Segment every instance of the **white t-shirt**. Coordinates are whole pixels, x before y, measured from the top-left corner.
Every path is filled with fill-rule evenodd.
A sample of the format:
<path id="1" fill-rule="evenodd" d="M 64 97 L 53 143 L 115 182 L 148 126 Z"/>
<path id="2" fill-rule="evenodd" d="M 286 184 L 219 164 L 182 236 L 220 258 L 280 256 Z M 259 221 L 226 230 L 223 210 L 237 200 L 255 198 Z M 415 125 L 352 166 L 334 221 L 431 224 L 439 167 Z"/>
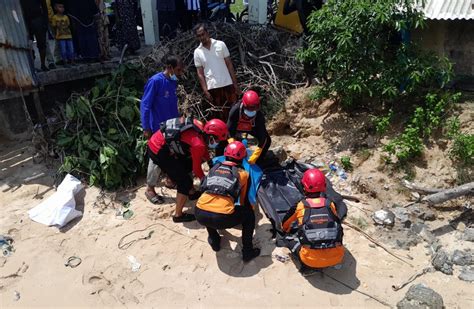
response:
<path id="1" fill-rule="evenodd" d="M 211 39 L 211 46 L 209 50 L 202 45 L 202 43 L 194 50 L 194 62 L 196 67 L 203 67 L 208 90 L 227 86 L 233 83 L 224 59 L 230 56 L 228 49 L 224 42 L 217 40 Z"/>

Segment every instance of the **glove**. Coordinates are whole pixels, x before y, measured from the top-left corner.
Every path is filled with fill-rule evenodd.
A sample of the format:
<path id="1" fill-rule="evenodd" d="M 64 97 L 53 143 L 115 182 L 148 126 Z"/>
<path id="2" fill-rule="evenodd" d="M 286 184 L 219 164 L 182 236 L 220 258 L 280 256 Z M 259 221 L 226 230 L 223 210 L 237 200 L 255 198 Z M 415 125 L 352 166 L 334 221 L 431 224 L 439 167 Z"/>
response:
<path id="1" fill-rule="evenodd" d="M 257 147 L 248 160 L 248 163 L 251 164 L 255 164 L 258 159 L 260 156 L 263 150 L 262 148 L 258 147 Z"/>

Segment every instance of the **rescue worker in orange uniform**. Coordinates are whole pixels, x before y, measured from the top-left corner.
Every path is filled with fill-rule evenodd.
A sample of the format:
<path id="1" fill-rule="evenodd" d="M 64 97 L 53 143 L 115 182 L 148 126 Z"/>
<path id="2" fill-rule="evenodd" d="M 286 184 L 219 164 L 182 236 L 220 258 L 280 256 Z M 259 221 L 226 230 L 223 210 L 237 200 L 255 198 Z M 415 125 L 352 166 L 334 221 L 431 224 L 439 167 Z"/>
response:
<path id="1" fill-rule="evenodd" d="M 305 198 L 296 205 L 289 209 L 282 222 L 283 230 L 287 233 L 291 232 L 294 237 L 286 237 L 286 239 L 290 239 L 288 243 L 294 257 L 302 263 L 302 273 L 307 268 L 324 268 L 341 264 L 344 256 L 344 248 L 342 242 L 343 235 L 342 222 L 347 213 L 347 207 L 343 204 L 337 209 L 336 204 L 329 199 L 325 197 L 326 187 L 326 180 L 324 174 L 318 169 L 314 168 L 306 171 L 303 175 L 301 182 L 304 188 Z M 292 224 L 296 221 L 297 223 L 296 233 L 293 233 Z"/>
<path id="2" fill-rule="evenodd" d="M 229 144 L 224 150 L 225 161 L 214 165 L 201 184 L 201 190 L 203 193 L 197 202 L 195 212 L 196 219 L 201 225 L 205 226 L 208 232 L 208 241 L 214 251 L 219 251 L 221 238 L 217 230 L 231 228 L 241 224 L 242 226 L 242 258 L 246 262 L 256 257 L 260 254 L 260 249 L 253 247 L 252 241 L 255 224 L 255 217 L 253 209 L 247 197 L 249 182 L 249 173 L 242 168 L 242 160 L 247 156 L 246 147 L 240 142 L 236 141 Z"/>
<path id="3" fill-rule="evenodd" d="M 201 166 L 202 162 L 207 162 L 211 166 L 209 150 L 217 147 L 218 143 L 228 138 L 228 130 L 226 124 L 222 121 L 218 119 L 213 119 L 209 121 L 204 125 L 199 121 L 191 118 L 180 117 L 167 120 L 161 124 L 160 130 L 156 131 L 148 141 L 148 154 L 151 160 L 160 167 L 177 186 L 176 209 L 175 216 L 173 216 L 173 223 L 195 221 L 194 215 L 183 212 L 183 207 L 188 199 L 195 200 L 200 196 L 200 192 L 194 191 L 193 180 L 191 172 L 202 181 L 205 176 Z"/>
<path id="4" fill-rule="evenodd" d="M 244 93 L 241 104 L 236 104 L 231 108 L 227 124 L 231 140 L 233 139 L 242 140 L 242 134 L 249 134 L 256 138 L 258 142 L 257 147 L 248 160 L 249 164 L 260 164 L 262 161 L 271 144 L 271 138 L 267 131 L 265 123 L 265 118 L 260 109 L 260 97 L 255 91 L 249 90 Z"/>

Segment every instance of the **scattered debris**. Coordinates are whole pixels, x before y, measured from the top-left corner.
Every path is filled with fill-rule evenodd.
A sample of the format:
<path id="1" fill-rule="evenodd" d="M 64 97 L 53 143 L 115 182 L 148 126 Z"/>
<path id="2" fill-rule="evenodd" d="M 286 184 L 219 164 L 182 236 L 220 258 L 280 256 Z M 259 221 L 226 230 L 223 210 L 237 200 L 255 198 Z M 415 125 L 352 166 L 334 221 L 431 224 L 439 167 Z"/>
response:
<path id="1" fill-rule="evenodd" d="M 372 218 L 376 224 L 386 226 L 393 226 L 395 222 L 395 215 L 392 211 L 383 209 L 375 212 L 372 216 Z"/>
<path id="2" fill-rule="evenodd" d="M 416 273 L 403 283 L 399 285 L 392 285 L 392 289 L 395 291 L 397 291 L 401 289 L 407 285 L 412 282 L 419 277 L 429 272 L 433 272 L 435 268 L 431 267 L 427 267 L 422 270 Z"/>
<path id="3" fill-rule="evenodd" d="M 453 270 L 452 263 L 448 254 L 443 250 L 438 250 L 435 254 L 432 259 L 432 264 L 436 270 L 440 271 L 445 274 L 449 275 L 453 275 Z"/>
<path id="4" fill-rule="evenodd" d="M 436 292 L 430 288 L 423 284 L 417 284 L 411 286 L 407 292 L 405 296 L 401 301 L 397 303 L 397 308 L 400 309 L 426 308 L 435 309 L 440 309 L 444 308 L 444 304 L 441 295 Z"/>
<path id="5" fill-rule="evenodd" d="M 273 254 L 273 257 L 278 261 L 283 263 L 287 263 L 290 259 L 291 258 L 287 255 L 275 254 Z"/>
<path id="6" fill-rule="evenodd" d="M 457 277 L 461 280 L 470 282 L 474 282 L 474 266 L 464 266 L 461 270 L 461 272 L 459 276 Z"/>
<path id="7" fill-rule="evenodd" d="M 70 256 L 65 264 L 66 267 L 75 268 L 79 266 L 82 262 L 82 259 L 79 257 L 75 256 Z"/>
<path id="8" fill-rule="evenodd" d="M 395 207 L 393 208 L 392 209 L 392 213 L 393 212 L 396 218 L 401 223 L 403 227 L 407 228 L 411 228 L 410 227 L 412 223 L 410 219 L 408 210 L 406 208 L 400 207 Z"/>
<path id="9" fill-rule="evenodd" d="M 9 256 L 15 251 L 13 245 L 13 238 L 9 237 L 11 236 L 4 235 L 0 235 L 0 247 L 2 251 L 3 256 L 7 257 Z"/>
<path id="10" fill-rule="evenodd" d="M 140 269 L 141 265 L 135 257 L 130 255 L 130 256 L 127 257 L 131 265 L 132 269 L 133 272 L 137 272 Z"/>
<path id="11" fill-rule="evenodd" d="M 452 255 L 451 258 L 452 263 L 456 265 L 463 266 L 470 265 L 474 263 L 473 255 L 469 252 L 467 251 L 455 250 Z"/>
<path id="12" fill-rule="evenodd" d="M 426 207 L 427 206 L 423 207 L 423 205 L 416 203 L 412 205 L 408 207 L 407 206 L 408 211 L 414 215 L 418 218 L 424 221 L 432 221 L 436 219 L 436 213 L 430 209 L 425 209 Z"/>
<path id="13" fill-rule="evenodd" d="M 128 220 L 133 217 L 134 213 L 133 210 L 130 209 L 130 203 L 126 202 L 123 202 L 121 208 L 119 209 L 117 209 L 116 214 L 117 217 L 122 218 L 126 220 Z"/>

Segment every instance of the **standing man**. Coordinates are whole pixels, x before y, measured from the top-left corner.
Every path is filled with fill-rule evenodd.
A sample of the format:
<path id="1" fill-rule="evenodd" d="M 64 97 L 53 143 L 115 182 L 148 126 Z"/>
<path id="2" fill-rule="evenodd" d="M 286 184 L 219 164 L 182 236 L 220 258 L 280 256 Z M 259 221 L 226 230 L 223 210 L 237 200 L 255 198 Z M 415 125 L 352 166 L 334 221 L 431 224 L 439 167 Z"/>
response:
<path id="1" fill-rule="evenodd" d="M 226 122 L 227 120 L 231 106 L 237 101 L 237 97 L 240 93 L 234 69 L 227 46 L 224 42 L 210 38 L 210 36 L 204 24 L 199 24 L 194 27 L 194 33 L 201 44 L 194 50 L 194 61 L 197 71 L 201 87 L 206 98 L 211 102 L 214 107 L 221 108 L 221 112 L 214 111 L 210 118 L 218 118 Z"/>
<path id="2" fill-rule="evenodd" d="M 40 56 L 41 68 L 42 71 L 48 71 L 49 69 L 46 65 L 45 59 L 46 57 L 46 42 L 48 26 L 48 11 L 46 3 L 44 0 L 21 0 L 20 4 L 21 4 L 24 19 L 29 36 L 30 40 L 36 39 L 37 48 Z"/>
<path id="3" fill-rule="evenodd" d="M 178 100 L 176 92 L 178 76 L 182 75 L 183 71 L 183 65 L 181 60 L 173 54 L 164 58 L 165 70 L 156 74 L 150 78 L 145 86 L 140 108 L 142 125 L 144 132 L 145 139 L 150 139 L 153 134 L 160 129 L 160 123 L 164 122 L 170 119 L 179 117 L 178 106 Z M 156 204 L 163 203 L 163 198 L 156 193 L 155 188 L 157 184 L 160 172 L 159 168 L 150 158 L 147 173 L 147 188 L 145 194 L 147 198 L 151 203 Z"/>

